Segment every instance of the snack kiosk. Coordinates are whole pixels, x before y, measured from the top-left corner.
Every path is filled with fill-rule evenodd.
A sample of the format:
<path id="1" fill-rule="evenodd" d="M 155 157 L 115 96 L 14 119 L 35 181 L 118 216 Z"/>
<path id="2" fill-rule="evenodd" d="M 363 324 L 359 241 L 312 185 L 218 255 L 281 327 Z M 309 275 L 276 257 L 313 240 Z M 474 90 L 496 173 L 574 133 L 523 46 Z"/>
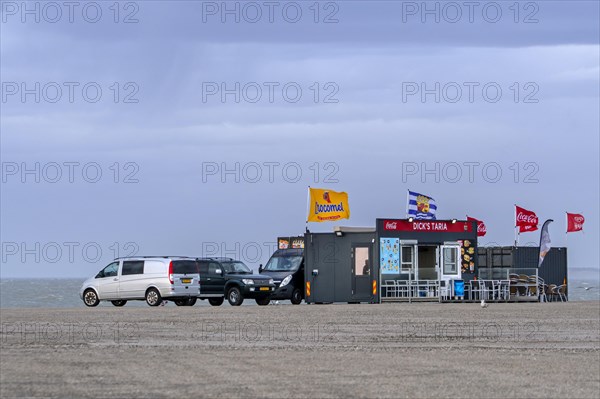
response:
<path id="1" fill-rule="evenodd" d="M 394 219 L 376 219 L 375 228 L 336 227 L 332 233 L 305 233 L 305 276 L 306 286 L 305 299 L 307 303 L 358 302 L 378 303 L 384 301 L 436 301 L 462 299 L 461 281 L 474 278 L 477 265 L 477 227 L 475 221 Z"/>

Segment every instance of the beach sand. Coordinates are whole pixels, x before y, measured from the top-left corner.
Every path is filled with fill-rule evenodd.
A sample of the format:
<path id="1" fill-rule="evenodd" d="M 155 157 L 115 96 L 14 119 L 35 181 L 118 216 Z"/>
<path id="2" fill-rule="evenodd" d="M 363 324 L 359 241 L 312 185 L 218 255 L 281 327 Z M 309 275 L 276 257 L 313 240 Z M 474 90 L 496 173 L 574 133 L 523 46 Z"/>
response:
<path id="1" fill-rule="evenodd" d="M 0 314 L 2 326 L 0 364 L 0 393 L 2 397 L 279 397 L 557 397 L 597 398 L 600 391 L 600 302 L 493 304 L 484 310 L 477 304 L 285 305 L 231 307 L 226 304 L 220 307 L 176 307 L 172 304 L 156 308 L 110 307 L 62 309 L 1 309 Z"/>

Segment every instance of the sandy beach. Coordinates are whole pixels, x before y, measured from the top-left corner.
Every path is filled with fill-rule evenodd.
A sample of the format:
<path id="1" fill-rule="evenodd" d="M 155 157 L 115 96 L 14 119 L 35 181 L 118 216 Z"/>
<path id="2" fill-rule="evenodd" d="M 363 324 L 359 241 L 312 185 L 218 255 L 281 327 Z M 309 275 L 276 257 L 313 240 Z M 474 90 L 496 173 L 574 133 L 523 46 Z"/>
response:
<path id="1" fill-rule="evenodd" d="M 492 304 L 486 309 L 474 304 L 300 305 L 193 307 L 125 308 L 102 307 L 90 309 L 1 309 L 0 393 L 2 397 L 384 397 L 596 397 L 600 389 L 600 302 L 570 302 L 542 304 Z"/>

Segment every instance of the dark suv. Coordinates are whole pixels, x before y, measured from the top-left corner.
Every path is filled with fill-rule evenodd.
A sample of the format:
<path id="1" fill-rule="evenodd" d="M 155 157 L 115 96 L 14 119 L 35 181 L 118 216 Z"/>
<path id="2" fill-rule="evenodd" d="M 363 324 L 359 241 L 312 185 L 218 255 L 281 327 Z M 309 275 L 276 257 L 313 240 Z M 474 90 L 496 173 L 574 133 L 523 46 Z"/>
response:
<path id="1" fill-rule="evenodd" d="M 263 306 L 268 305 L 270 301 L 270 297 L 275 288 L 273 278 L 267 276 L 255 274 L 242 262 L 229 258 L 198 258 L 200 277 L 200 299 L 208 299 L 210 304 L 214 306 L 220 306 L 226 297 L 232 306 L 240 306 L 245 298 L 250 298 L 255 299 L 257 304 Z"/>

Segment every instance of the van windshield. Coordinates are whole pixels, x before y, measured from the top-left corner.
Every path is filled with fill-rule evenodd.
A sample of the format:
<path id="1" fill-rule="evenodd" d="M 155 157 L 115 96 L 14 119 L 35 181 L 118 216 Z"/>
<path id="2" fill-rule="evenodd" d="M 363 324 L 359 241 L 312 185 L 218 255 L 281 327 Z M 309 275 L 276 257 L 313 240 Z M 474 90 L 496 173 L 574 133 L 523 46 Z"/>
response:
<path id="1" fill-rule="evenodd" d="M 223 262 L 222 264 L 224 269 L 226 273 L 233 273 L 250 274 L 253 272 L 242 262 L 237 261 L 239 262 Z"/>
<path id="2" fill-rule="evenodd" d="M 198 273 L 198 266 L 196 261 L 192 260 L 176 260 L 172 261 L 173 269 L 173 274 L 194 274 Z"/>
<path id="3" fill-rule="evenodd" d="M 302 261 L 302 256 L 272 256 L 266 265 L 262 270 L 269 271 L 295 271 L 299 268 Z"/>

